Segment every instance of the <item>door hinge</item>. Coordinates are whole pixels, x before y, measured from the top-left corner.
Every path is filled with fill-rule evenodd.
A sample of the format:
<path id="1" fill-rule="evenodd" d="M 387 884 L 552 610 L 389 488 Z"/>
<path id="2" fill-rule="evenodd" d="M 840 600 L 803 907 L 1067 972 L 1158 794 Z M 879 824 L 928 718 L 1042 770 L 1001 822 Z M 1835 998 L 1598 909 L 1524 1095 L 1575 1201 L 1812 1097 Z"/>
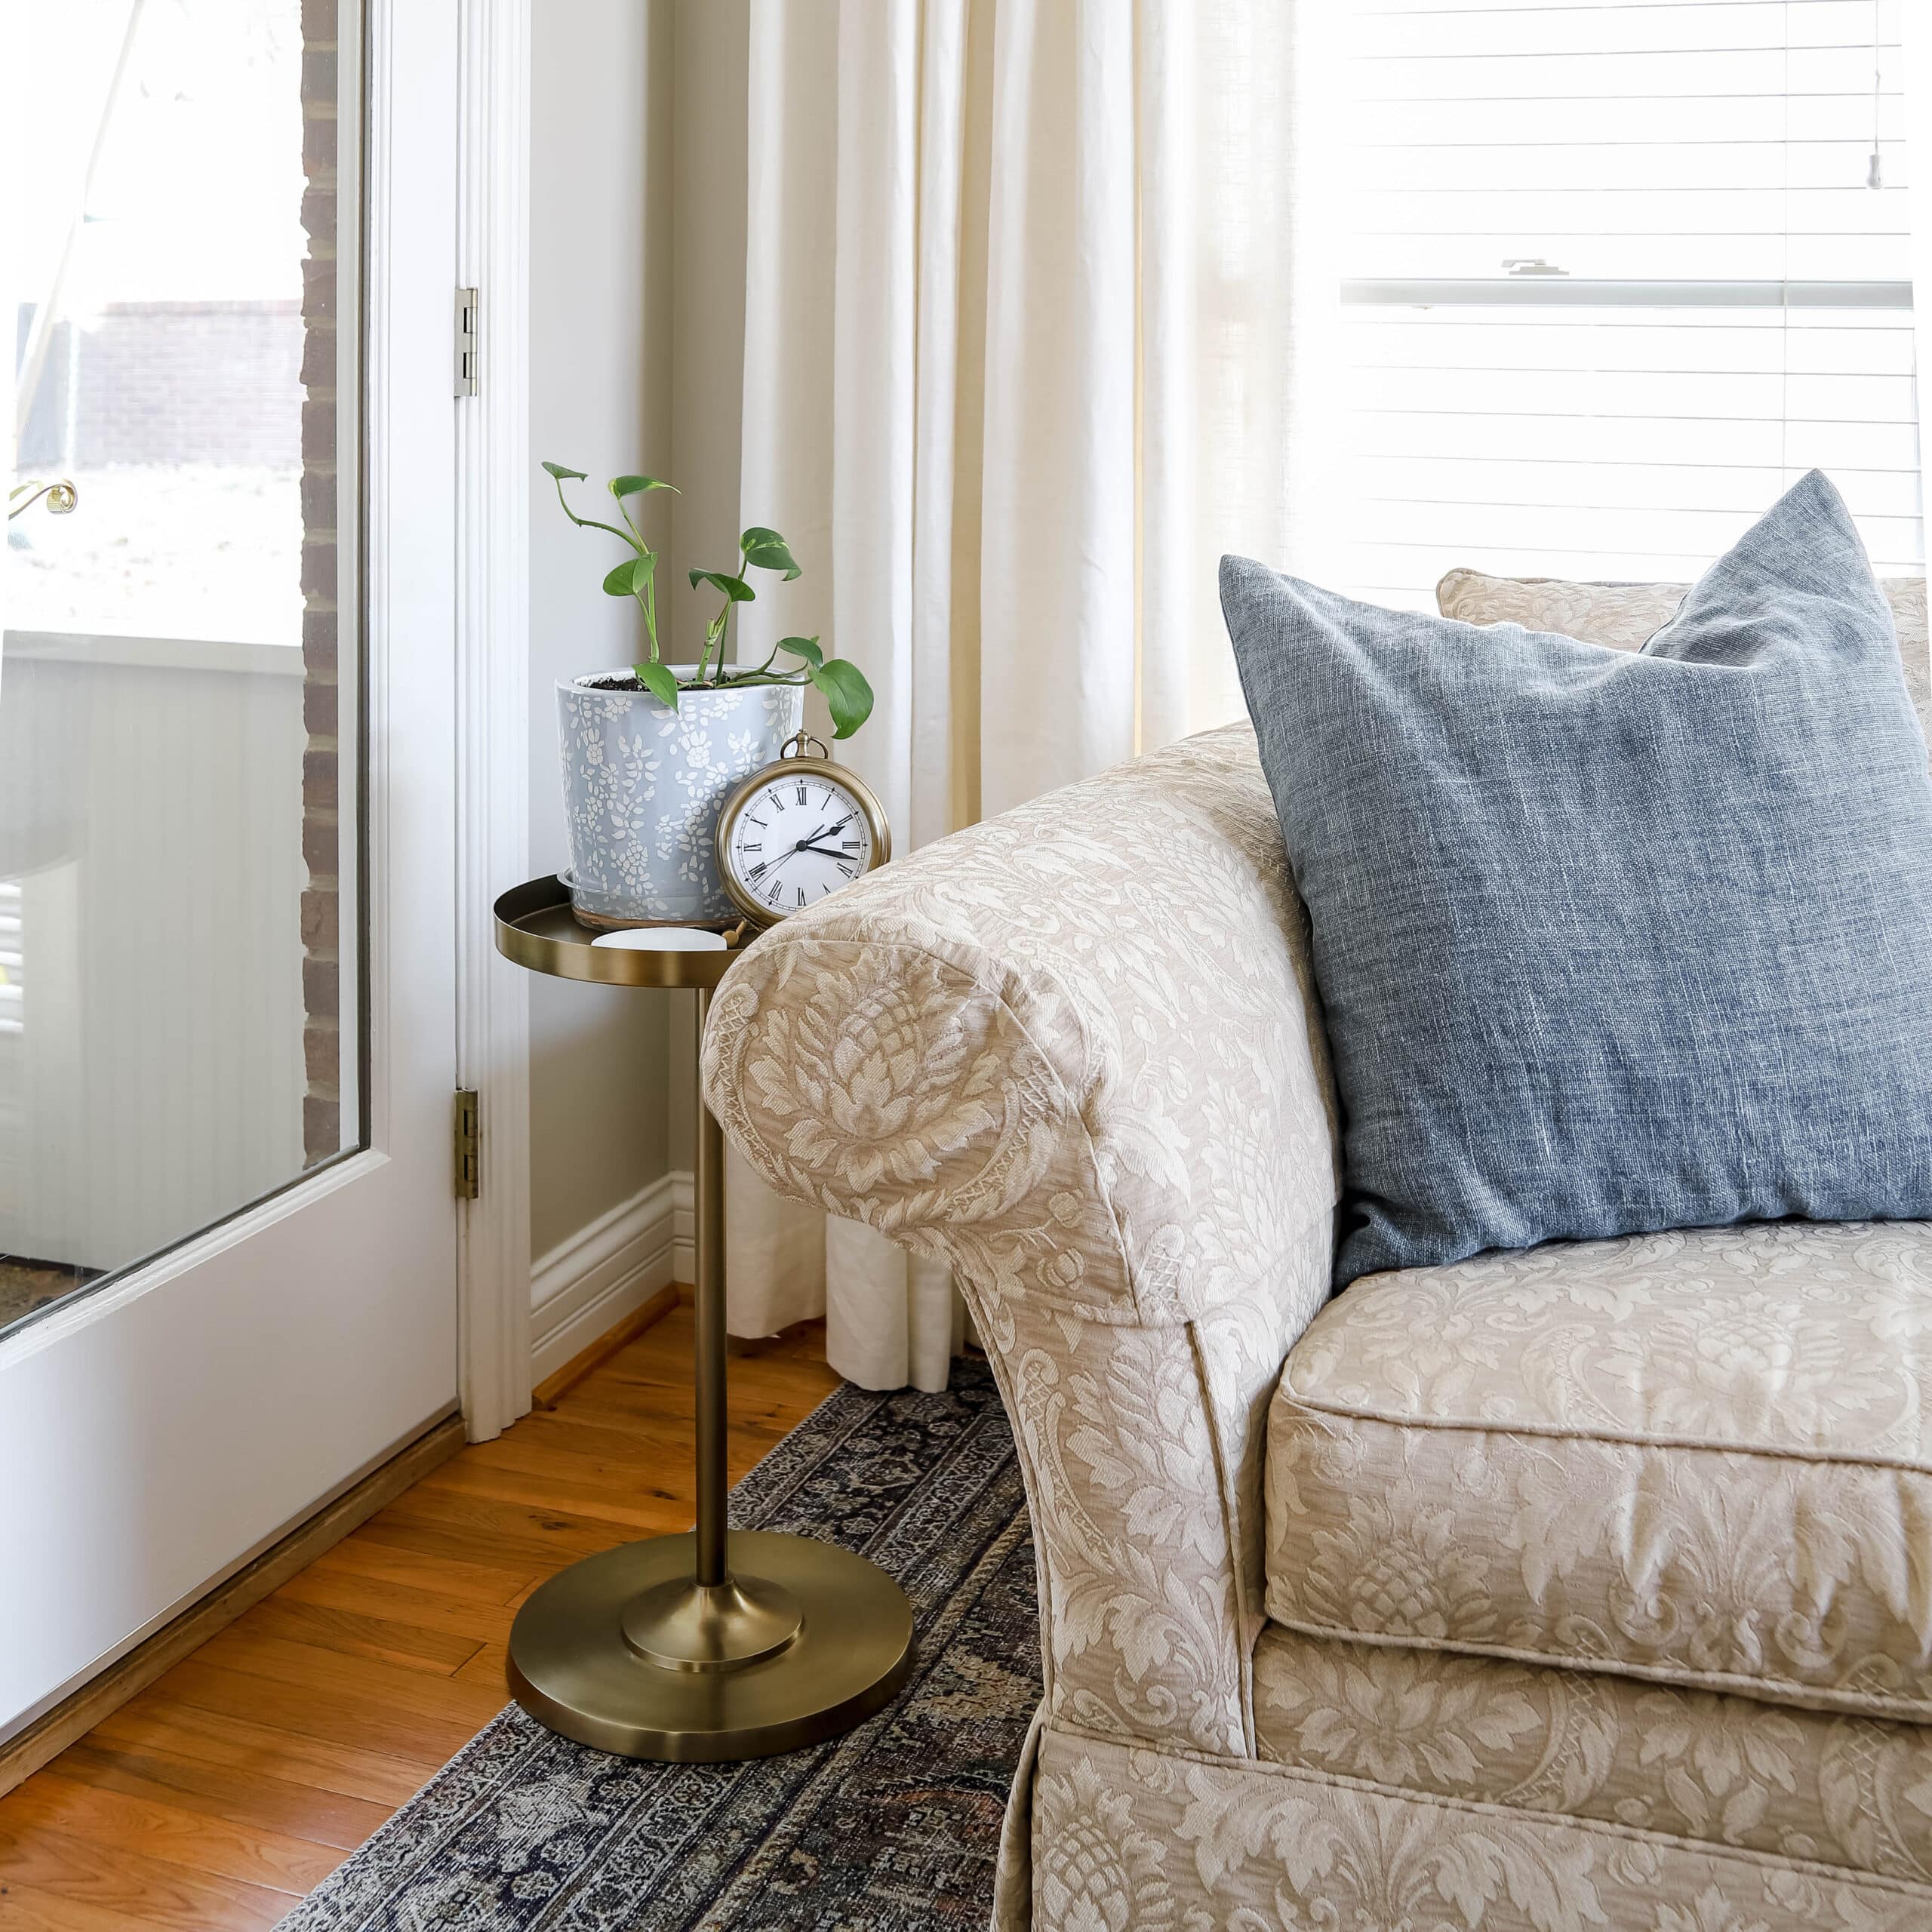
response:
<path id="1" fill-rule="evenodd" d="M 478 337 L 478 290 L 472 286 L 456 291 L 455 321 L 456 333 L 455 394 L 459 397 L 478 395 L 480 389 Z"/>
<path id="2" fill-rule="evenodd" d="M 476 1199 L 480 1195 L 480 1108 L 478 1093 L 473 1090 L 458 1090 L 454 1097 L 453 1148 L 453 1169 L 455 1195 L 460 1199 Z"/>

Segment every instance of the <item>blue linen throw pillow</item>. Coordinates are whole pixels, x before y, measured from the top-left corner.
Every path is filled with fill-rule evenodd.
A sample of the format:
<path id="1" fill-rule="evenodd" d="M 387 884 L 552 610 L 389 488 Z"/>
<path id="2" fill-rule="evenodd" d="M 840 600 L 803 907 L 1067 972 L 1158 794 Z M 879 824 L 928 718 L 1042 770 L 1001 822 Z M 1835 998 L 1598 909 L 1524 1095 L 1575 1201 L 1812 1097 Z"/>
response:
<path id="1" fill-rule="evenodd" d="M 1795 487 L 1688 592 L 1674 619 L 1635 654 L 1506 624 L 1484 627 L 1365 605 L 1232 556 L 1221 563 L 1221 600 L 1312 943 L 1343 1115 L 1346 1190 L 1337 1285 L 1372 1270 L 1447 1263 L 1482 1250 L 1759 1219 L 1932 1218 L 1932 788 L 1885 601 L 1837 491 L 1815 471 Z"/>

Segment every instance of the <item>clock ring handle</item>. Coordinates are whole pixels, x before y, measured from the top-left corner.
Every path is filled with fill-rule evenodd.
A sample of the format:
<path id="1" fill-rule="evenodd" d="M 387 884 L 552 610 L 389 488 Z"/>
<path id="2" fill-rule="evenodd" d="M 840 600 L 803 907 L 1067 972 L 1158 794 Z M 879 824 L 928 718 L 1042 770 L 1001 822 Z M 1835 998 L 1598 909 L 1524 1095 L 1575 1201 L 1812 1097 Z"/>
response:
<path id="1" fill-rule="evenodd" d="M 796 756 L 815 756 L 822 760 L 829 759 L 829 748 L 822 742 L 804 730 L 801 729 L 784 743 L 780 752 L 780 759 Z"/>

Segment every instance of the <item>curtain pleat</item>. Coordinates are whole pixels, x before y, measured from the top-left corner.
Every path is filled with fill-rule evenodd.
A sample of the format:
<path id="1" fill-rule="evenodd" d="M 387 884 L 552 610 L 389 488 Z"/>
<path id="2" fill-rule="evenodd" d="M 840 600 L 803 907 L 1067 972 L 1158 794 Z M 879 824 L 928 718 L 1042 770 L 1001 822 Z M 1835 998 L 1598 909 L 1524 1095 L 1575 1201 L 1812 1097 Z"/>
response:
<path id="1" fill-rule="evenodd" d="M 752 0 L 748 123 L 749 208 L 741 495 L 742 520 L 783 528 L 807 571 L 784 598 L 744 608 L 740 650 L 762 651 L 782 632 L 814 633 L 865 669 L 878 700 L 872 721 L 839 754 L 879 792 L 900 852 L 1241 710 L 1214 590 L 1220 547 L 1278 556 L 1290 503 L 1289 152 L 1294 120 L 1288 0 Z M 832 1366 L 866 1386 L 943 1387 L 962 1321 L 947 1271 L 860 1227 L 775 1201 L 736 1163 L 728 1171 L 728 1286 L 733 1331 L 759 1335 L 823 1311 Z"/>

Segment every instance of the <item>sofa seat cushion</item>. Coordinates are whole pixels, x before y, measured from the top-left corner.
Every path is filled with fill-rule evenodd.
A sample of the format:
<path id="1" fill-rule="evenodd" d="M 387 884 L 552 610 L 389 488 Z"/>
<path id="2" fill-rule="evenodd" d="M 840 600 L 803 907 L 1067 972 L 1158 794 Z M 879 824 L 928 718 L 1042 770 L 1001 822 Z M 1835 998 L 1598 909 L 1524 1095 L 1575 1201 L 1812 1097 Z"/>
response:
<path id="1" fill-rule="evenodd" d="M 1264 1624 L 1254 1663 L 1256 1749 L 1260 1758 L 1318 1774 L 1548 1818 L 1587 1820 L 1778 1858 L 1802 1859 L 1918 1884 L 1932 1884 L 1932 1727 L 1840 1712 L 1790 1709 L 1743 1697 L 1585 1672 L 1305 1636 Z"/>
<path id="2" fill-rule="evenodd" d="M 1932 1721 L 1932 1224 L 1774 1223 L 1559 1244 L 1364 1278 L 1324 1309 L 1289 1355 L 1269 1414 L 1267 1467 L 1267 1613 L 1295 1632 L 1629 1675 L 1802 1706 Z"/>

